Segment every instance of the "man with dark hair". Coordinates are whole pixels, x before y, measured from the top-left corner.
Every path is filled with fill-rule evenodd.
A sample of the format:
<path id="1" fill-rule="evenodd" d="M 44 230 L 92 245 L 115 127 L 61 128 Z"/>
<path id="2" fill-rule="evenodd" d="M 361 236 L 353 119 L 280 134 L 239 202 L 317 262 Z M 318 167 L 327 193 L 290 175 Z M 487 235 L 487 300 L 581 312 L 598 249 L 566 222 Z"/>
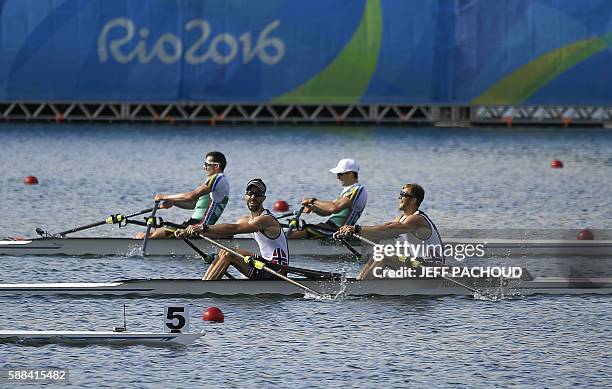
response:
<path id="1" fill-rule="evenodd" d="M 302 202 L 305 213 L 313 212 L 318 215 L 323 216 L 331 216 L 326 222 L 315 224 L 307 224 L 297 231 L 293 231 L 288 237 L 290 239 L 299 239 L 303 238 L 314 239 L 326 238 L 330 237 L 343 225 L 351 225 L 355 224 L 361 215 L 366 205 L 368 196 L 367 191 L 363 185 L 358 182 L 358 177 L 359 165 L 352 159 L 343 159 L 338 162 L 336 167 L 329 170 L 331 173 L 336 174 L 338 180 L 344 188 L 339 197 L 332 201 L 326 201 L 311 197 L 305 197 Z"/>
<path id="2" fill-rule="evenodd" d="M 182 193 L 172 194 L 157 194 L 154 198 L 155 201 L 163 201 L 159 209 L 166 209 L 175 205 L 181 208 L 188 209 L 193 209 L 193 213 L 190 219 L 182 224 L 183 228 L 189 225 L 198 224 L 210 225 L 215 224 L 222 214 L 229 199 L 229 192 L 230 188 L 228 180 L 224 174 L 224 170 L 227 164 L 225 156 L 220 152 L 216 151 L 212 151 L 206 154 L 203 169 L 206 171 L 207 177 L 206 181 L 191 191 Z M 154 230 L 150 233 L 149 238 L 163 238 L 171 236 L 176 229 L 166 227 Z M 144 238 L 144 232 L 137 235 L 136 238 Z"/>
<path id="3" fill-rule="evenodd" d="M 250 233 L 259 246 L 260 256 L 274 264 L 289 265 L 289 254 L 287 242 L 283 229 L 277 220 L 263 205 L 267 187 L 261 179 L 253 179 L 247 184 L 244 197 L 251 217 L 243 217 L 235 224 L 202 225 L 204 224 L 191 225 L 184 230 L 180 229 L 176 231 L 175 235 L 180 238 L 184 236 L 193 236 L 199 234 L 212 234 L 216 236 L 229 236 L 242 233 Z M 254 267 L 249 263 L 245 263 L 243 259 L 236 257 L 225 250 L 221 250 L 204 275 L 203 280 L 214 280 L 221 279 L 231 264 L 240 272 L 251 279 L 262 279 L 275 278 L 269 273 Z M 235 249 L 239 254 L 253 258 L 256 254 L 240 249 Z"/>
<path id="4" fill-rule="evenodd" d="M 344 235 L 358 234 L 371 239 L 382 239 L 395 238 L 410 243 L 410 247 L 421 248 L 417 253 L 411 253 L 411 257 L 426 261 L 444 263 L 443 247 L 441 238 L 436 227 L 429 217 L 419 209 L 425 195 L 424 189 L 419 184 L 407 184 L 402 187 L 399 197 L 399 208 L 403 213 L 392 221 L 383 224 L 366 226 L 354 225 L 345 225 L 340 228 L 337 234 Z M 394 268 L 402 265 L 406 258 L 393 256 L 378 260 L 370 259 L 359 273 L 357 279 L 371 278 L 373 269 L 377 267 L 389 267 Z"/>

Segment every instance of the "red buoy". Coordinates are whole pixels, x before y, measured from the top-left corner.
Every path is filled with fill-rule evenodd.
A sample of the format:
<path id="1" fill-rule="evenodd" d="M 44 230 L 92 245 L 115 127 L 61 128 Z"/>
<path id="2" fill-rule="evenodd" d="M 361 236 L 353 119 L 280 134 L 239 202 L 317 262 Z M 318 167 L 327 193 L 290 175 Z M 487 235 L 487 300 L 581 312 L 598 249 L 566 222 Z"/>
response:
<path id="1" fill-rule="evenodd" d="M 289 209 L 288 203 L 286 201 L 282 200 L 279 200 L 275 202 L 273 206 L 273 210 L 276 212 L 287 212 Z"/>
<path id="2" fill-rule="evenodd" d="M 588 229 L 582 229 L 579 233 L 577 237 L 578 240 L 593 240 L 594 238 L 594 234 Z"/>
<path id="3" fill-rule="evenodd" d="M 563 168 L 563 166 L 564 166 L 562 161 L 556 159 L 551 162 L 551 168 Z"/>
<path id="4" fill-rule="evenodd" d="M 33 176 L 28 176 L 24 178 L 24 183 L 27 185 L 34 185 L 38 184 L 38 180 L 37 177 Z"/>
<path id="5" fill-rule="evenodd" d="M 216 307 L 209 307 L 204 311 L 203 316 L 203 320 L 205 321 L 209 321 L 221 323 L 224 322 L 224 315 L 222 311 L 218 308 Z"/>

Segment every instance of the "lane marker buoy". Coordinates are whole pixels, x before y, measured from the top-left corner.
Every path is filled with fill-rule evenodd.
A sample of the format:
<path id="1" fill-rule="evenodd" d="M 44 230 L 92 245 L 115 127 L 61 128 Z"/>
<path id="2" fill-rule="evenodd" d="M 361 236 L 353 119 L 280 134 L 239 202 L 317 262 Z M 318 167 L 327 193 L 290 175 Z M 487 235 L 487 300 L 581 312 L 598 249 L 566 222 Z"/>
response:
<path id="1" fill-rule="evenodd" d="M 564 167 L 563 162 L 557 159 L 556 159 L 552 161 L 550 166 L 552 167 L 550 168 L 562 168 Z"/>
<path id="2" fill-rule="evenodd" d="M 279 200 L 275 202 L 273 206 L 273 210 L 276 212 L 286 212 L 289 210 L 289 206 L 287 202 L 283 200 Z"/>
<path id="3" fill-rule="evenodd" d="M 35 185 L 39 183 L 37 177 L 33 176 L 26 176 L 24 179 L 24 183 L 27 185 Z"/>
<path id="4" fill-rule="evenodd" d="M 218 308 L 216 307 L 208 307 L 204 312 L 202 317 L 204 321 L 209 321 L 221 323 L 224 322 L 224 315 L 222 311 Z"/>
<path id="5" fill-rule="evenodd" d="M 594 238 L 594 234 L 587 228 L 585 228 L 580 231 L 577 237 L 578 240 L 593 240 Z"/>

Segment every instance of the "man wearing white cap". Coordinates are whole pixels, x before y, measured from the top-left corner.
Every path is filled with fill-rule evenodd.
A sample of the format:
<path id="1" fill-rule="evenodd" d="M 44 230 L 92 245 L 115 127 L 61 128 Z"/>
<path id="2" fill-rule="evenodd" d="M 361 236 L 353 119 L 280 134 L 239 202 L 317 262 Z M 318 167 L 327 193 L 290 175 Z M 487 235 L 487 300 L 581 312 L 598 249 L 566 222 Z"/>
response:
<path id="1" fill-rule="evenodd" d="M 331 216 L 326 222 L 315 224 L 307 224 L 300 230 L 292 231 L 288 238 L 293 239 L 299 239 L 303 238 L 314 239 L 326 238 L 331 237 L 342 225 L 354 225 L 362 214 L 367 202 L 367 191 L 363 185 L 358 182 L 358 177 L 359 165 L 352 159 L 341 159 L 335 168 L 329 169 L 330 173 L 336 174 L 338 180 L 344 188 L 339 197 L 332 201 L 326 201 L 311 197 L 305 197 L 302 202 L 304 207 L 304 212 L 308 213 L 313 212 L 318 215 L 323 216 Z"/>

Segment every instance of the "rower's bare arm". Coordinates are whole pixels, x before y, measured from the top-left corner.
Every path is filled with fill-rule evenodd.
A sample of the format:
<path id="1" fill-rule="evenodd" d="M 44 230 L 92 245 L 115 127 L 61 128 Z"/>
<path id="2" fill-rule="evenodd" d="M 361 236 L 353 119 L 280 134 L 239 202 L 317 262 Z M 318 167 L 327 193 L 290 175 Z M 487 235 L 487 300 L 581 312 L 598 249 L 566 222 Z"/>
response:
<path id="1" fill-rule="evenodd" d="M 311 206 L 312 210 L 317 214 L 321 216 L 328 216 L 339 212 L 346 208 L 350 207 L 352 203 L 350 199 L 346 197 L 345 197 L 332 201 L 328 201 L 316 200 Z"/>
<path id="2" fill-rule="evenodd" d="M 416 232 L 418 229 L 423 228 L 423 219 L 419 216 L 414 215 L 409 217 L 402 223 L 396 221 L 385 223 L 380 225 L 366 226 L 361 226 L 361 236 L 377 239 L 394 238 L 402 234 L 412 232 Z"/>
<path id="3" fill-rule="evenodd" d="M 271 216 L 259 216 L 250 221 L 241 218 L 238 223 L 232 224 L 221 224 L 209 226 L 207 233 L 212 233 L 218 235 L 231 235 L 256 232 L 268 228 L 276 224 Z"/>
<path id="4" fill-rule="evenodd" d="M 178 208 L 191 210 L 194 209 L 197 203 L 197 199 L 193 201 L 175 202 L 174 201 L 171 205 L 178 207 Z"/>
<path id="5" fill-rule="evenodd" d="M 211 188 L 206 184 L 201 184 L 196 188 L 192 190 L 192 191 L 174 194 L 159 194 L 155 196 L 155 201 L 163 201 L 168 202 L 172 204 L 183 203 L 192 203 L 198 200 L 202 196 L 211 192 Z"/>

